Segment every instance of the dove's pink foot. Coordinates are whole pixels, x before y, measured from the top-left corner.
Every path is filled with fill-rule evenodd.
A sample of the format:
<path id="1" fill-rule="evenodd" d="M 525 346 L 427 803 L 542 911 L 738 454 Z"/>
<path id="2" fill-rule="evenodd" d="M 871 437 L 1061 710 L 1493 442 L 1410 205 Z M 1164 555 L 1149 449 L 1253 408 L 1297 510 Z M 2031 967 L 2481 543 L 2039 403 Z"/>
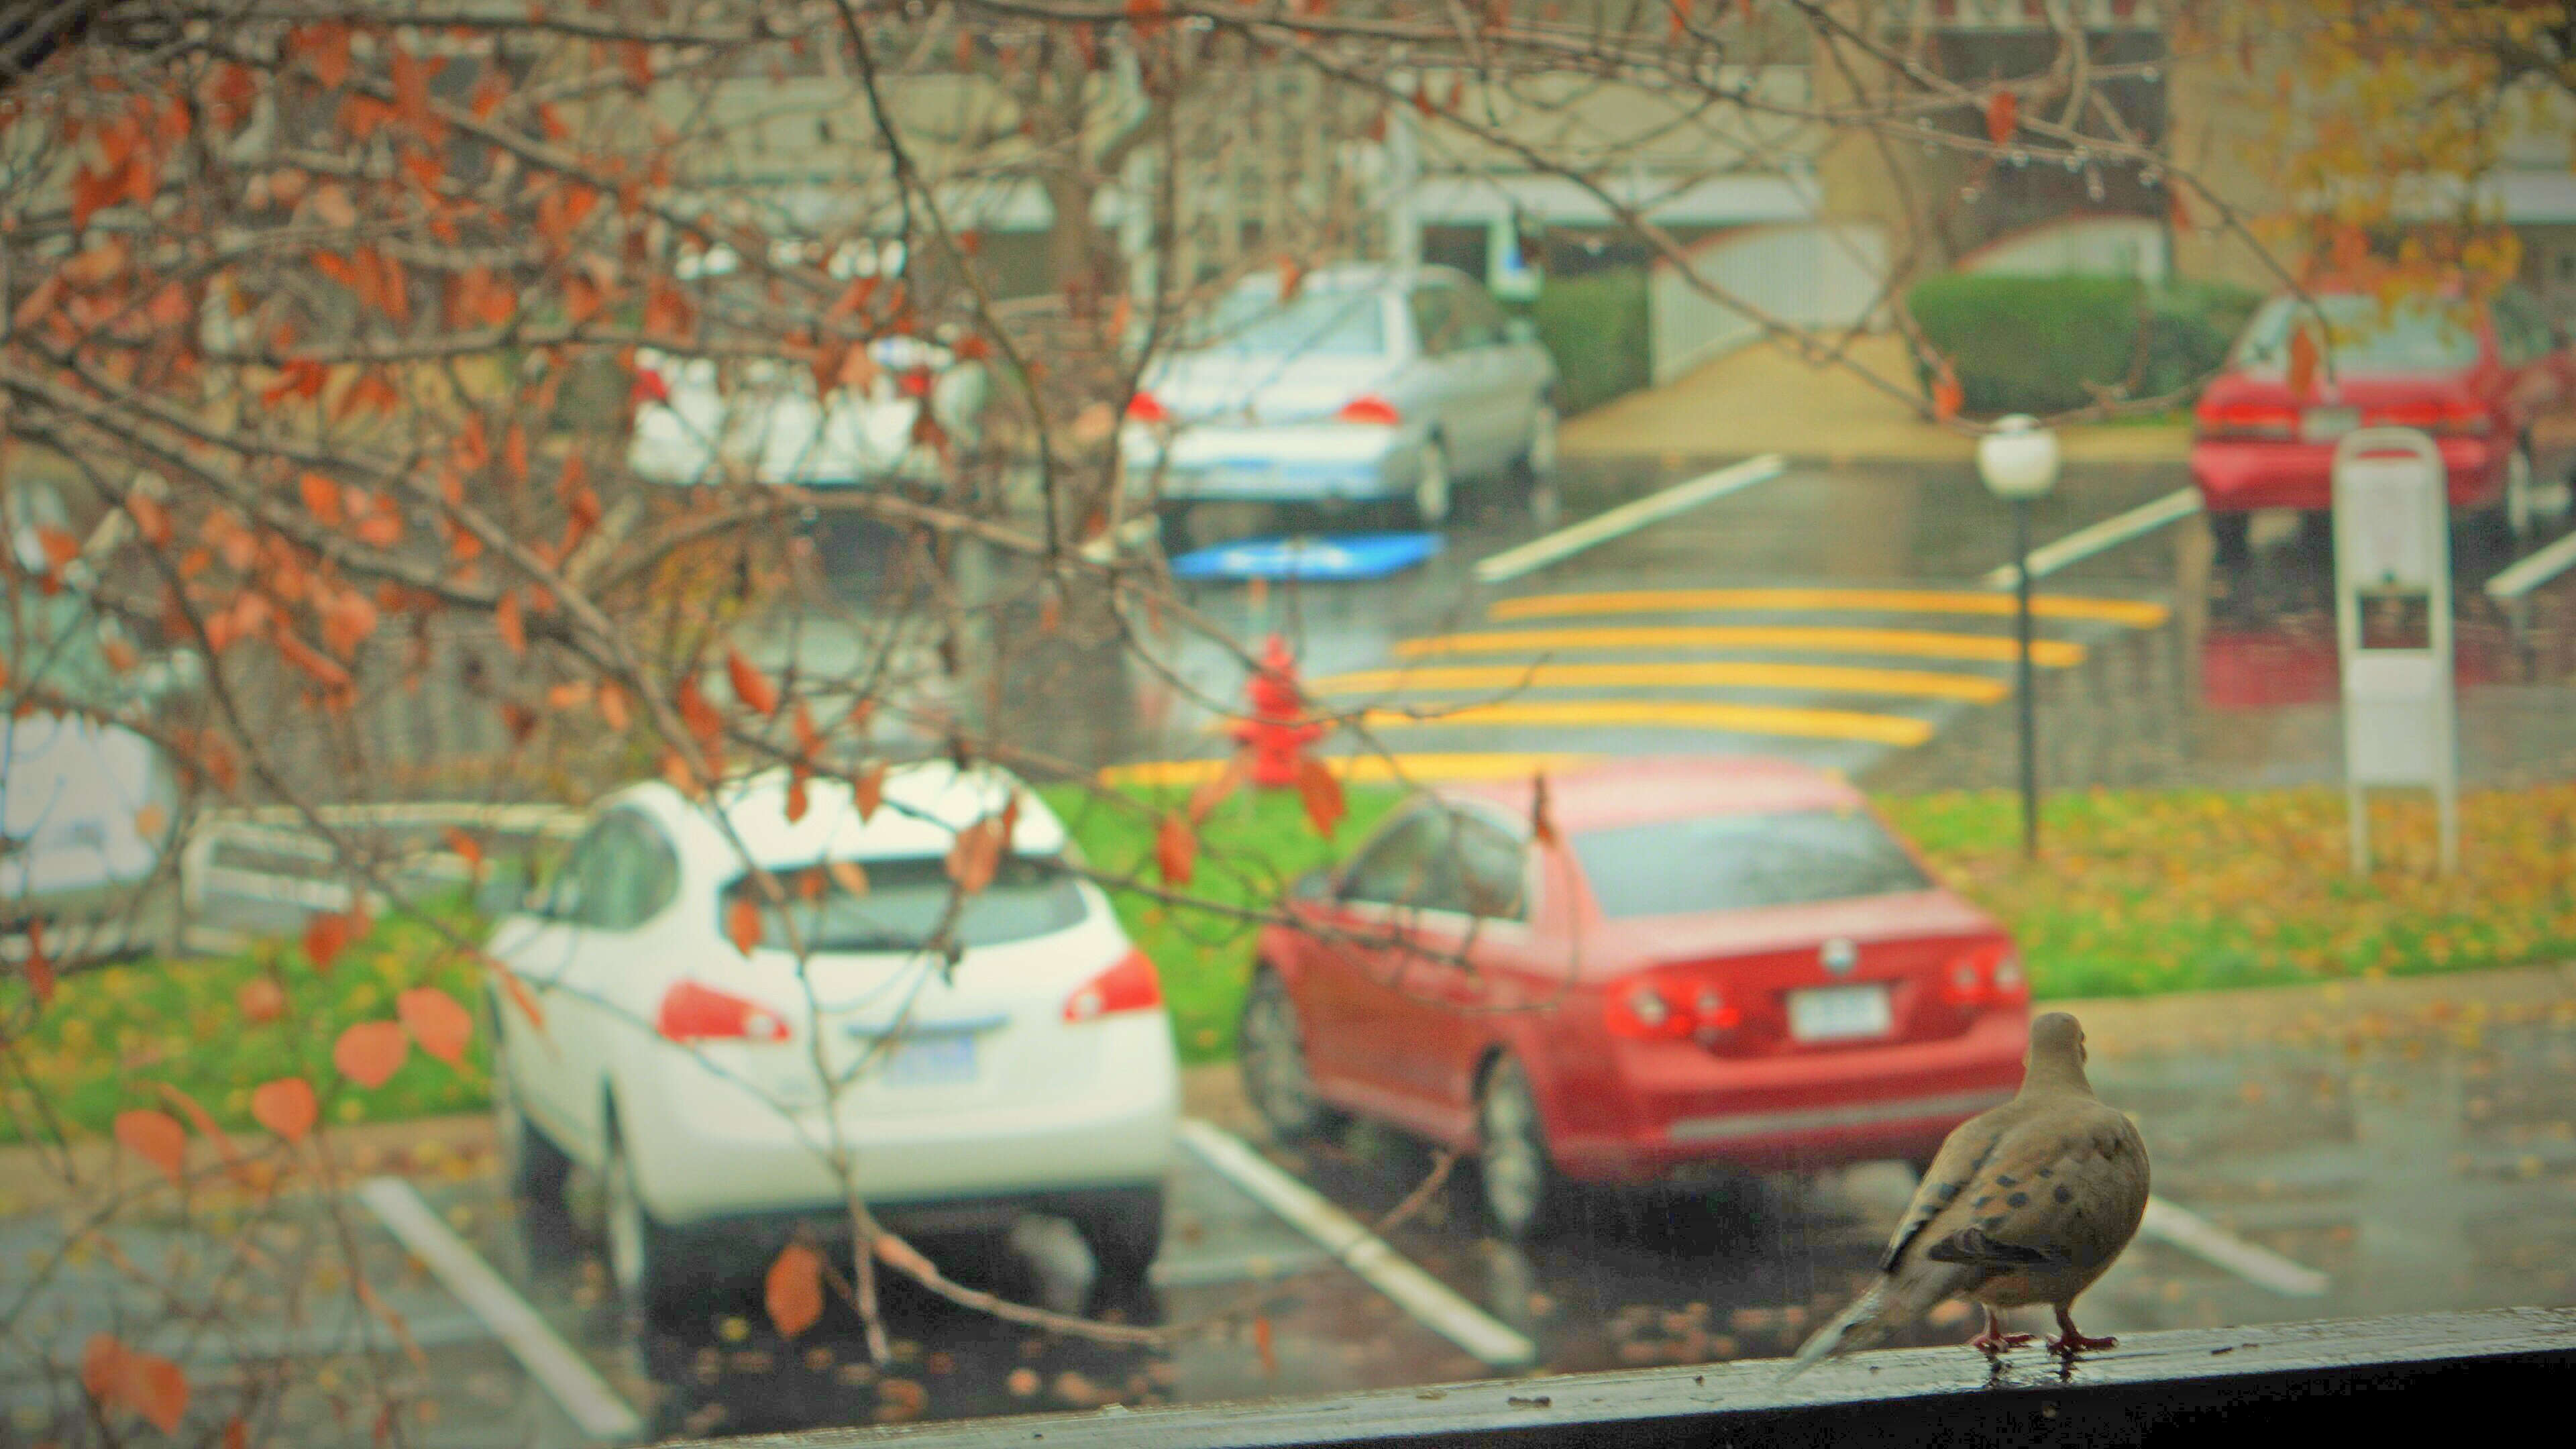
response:
<path id="1" fill-rule="evenodd" d="M 1968 1346 L 1991 1356 L 2003 1351 L 2024 1346 L 2034 1341 L 2034 1335 L 2007 1333 L 2002 1319 L 1991 1308 L 1986 1311 L 1984 1331 L 1969 1341 Z"/>
<path id="2" fill-rule="evenodd" d="M 2093 1338 L 2082 1335 L 2065 1309 L 2057 1309 L 2056 1317 L 2062 1336 L 2049 1340 L 2047 1347 L 2051 1352 L 2063 1355 L 2112 1349 L 2117 1345 L 2116 1337 Z"/>

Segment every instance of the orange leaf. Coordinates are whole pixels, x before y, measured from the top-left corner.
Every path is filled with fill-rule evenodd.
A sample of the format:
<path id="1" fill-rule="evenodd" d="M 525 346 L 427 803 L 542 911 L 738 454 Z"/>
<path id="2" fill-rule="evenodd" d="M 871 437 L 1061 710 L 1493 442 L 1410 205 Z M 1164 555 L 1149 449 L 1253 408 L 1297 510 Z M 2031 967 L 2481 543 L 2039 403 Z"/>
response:
<path id="1" fill-rule="evenodd" d="M 494 622 L 501 641 L 514 655 L 525 655 L 527 648 L 523 606 L 516 591 L 504 593 L 496 603 L 494 611 Z"/>
<path id="2" fill-rule="evenodd" d="M 316 970 L 327 973 L 344 949 L 364 933 L 366 923 L 362 912 L 353 910 L 348 912 L 315 914 L 308 922 L 302 938 L 304 951 Z"/>
<path id="3" fill-rule="evenodd" d="M 114 1120 L 114 1136 L 120 1146 L 158 1168 L 175 1184 L 182 1181 L 186 1140 L 184 1128 L 174 1117 L 156 1110 L 138 1109 L 119 1112 Z"/>
<path id="4" fill-rule="evenodd" d="M 334 1046 L 333 1063 L 342 1075 L 369 1089 L 380 1087 L 399 1069 L 408 1053 L 409 1042 L 400 1024 L 390 1021 L 370 1021 L 351 1025 L 343 1031 Z"/>
<path id="5" fill-rule="evenodd" d="M 1553 822 L 1548 783 L 1545 774 L 1541 772 L 1533 776 L 1533 792 L 1531 812 L 1531 833 L 1533 841 L 1545 849 L 1553 849 L 1559 845 L 1560 840 Z"/>
<path id="6" fill-rule="evenodd" d="M 309 1133 L 318 1118 L 318 1107 L 311 1085 L 300 1076 L 273 1080 L 262 1084 L 253 1091 L 251 1099 L 252 1115 L 259 1124 L 291 1144 L 301 1143 Z"/>
<path id="7" fill-rule="evenodd" d="M 498 962 L 487 959 L 486 964 L 491 974 L 496 977 L 511 1002 L 530 1023 L 542 1031 L 545 1027 L 545 1016 L 539 1004 L 516 974 Z"/>
<path id="8" fill-rule="evenodd" d="M 347 77 L 351 64 L 351 28 L 345 23 L 327 22 L 301 27 L 291 33 L 288 40 L 288 50 L 302 56 L 317 78 L 326 89 L 337 89 Z"/>
<path id="9" fill-rule="evenodd" d="M 283 988 L 272 978 L 262 975 L 245 982 L 236 993 L 237 1004 L 244 1017 L 253 1023 L 262 1024 L 274 1021 L 283 1016 L 287 1003 Z"/>
<path id="10" fill-rule="evenodd" d="M 1247 773 L 1247 752 L 1239 751 L 1226 761 L 1222 769 L 1194 789 L 1188 803 L 1188 817 L 1194 823 L 1202 823 L 1214 809 L 1236 791 Z"/>
<path id="11" fill-rule="evenodd" d="M 56 527 L 44 526 L 37 529 L 37 541 L 50 570 L 60 571 L 78 557 L 81 551 L 79 540 L 67 531 Z"/>
<path id="12" fill-rule="evenodd" d="M 512 482 L 524 485 L 528 479 L 530 471 L 527 434 L 523 424 L 514 420 L 506 430 L 503 445 L 503 463 Z"/>
<path id="13" fill-rule="evenodd" d="M 1297 788 L 1309 821 L 1320 835 L 1330 838 L 1345 812 L 1343 792 L 1339 781 L 1319 759 L 1307 758 L 1300 761 Z"/>
<path id="14" fill-rule="evenodd" d="M 1254 1342 L 1265 1375 L 1276 1376 L 1278 1369 L 1272 1322 L 1267 1315 L 1256 1315 L 1253 1321 Z M 1677 25 L 1679 13 L 1676 9 Z"/>
<path id="15" fill-rule="evenodd" d="M 458 827 L 450 827 L 443 833 L 443 842 L 450 851 L 466 860 L 470 870 L 479 873 L 484 862 L 484 852 L 480 843 L 469 833 Z"/>
<path id="16" fill-rule="evenodd" d="M 127 494 L 124 507 L 134 521 L 139 536 L 154 547 L 166 547 L 174 536 L 168 512 L 156 501 L 138 492 Z"/>
<path id="17" fill-rule="evenodd" d="M 682 721 L 703 748 L 712 751 L 720 741 L 723 729 L 722 716 L 706 698 L 693 672 L 683 677 L 678 688 L 675 702 Z"/>
<path id="18" fill-rule="evenodd" d="M 2289 343 L 2287 372 L 2288 388 L 2295 399 L 2308 398 L 2315 383 L 2321 359 L 2320 350 L 2313 333 L 2305 322 L 2297 324 Z"/>
<path id="19" fill-rule="evenodd" d="M 847 859 L 834 859 L 827 862 L 826 870 L 832 880 L 846 894 L 853 897 L 864 896 L 871 886 L 864 869 L 858 862 Z"/>
<path id="20" fill-rule="evenodd" d="M 725 926 L 727 937 L 742 955 L 748 956 L 762 943 L 765 931 L 760 905 L 747 887 L 728 906 Z"/>
<path id="21" fill-rule="evenodd" d="M 462 1067 L 465 1050 L 473 1035 L 473 1015 L 446 991 L 433 985 L 407 989 L 397 996 L 397 1016 L 423 1051 L 452 1067 Z"/>
<path id="22" fill-rule="evenodd" d="M 1964 389 L 1949 358 L 1942 358 L 1932 388 L 1933 411 L 1937 420 L 1947 422 L 1957 416 L 1964 402 Z"/>
<path id="23" fill-rule="evenodd" d="M 887 767 L 879 763 L 860 773 L 853 783 L 854 803 L 864 825 L 881 804 Z"/>
<path id="24" fill-rule="evenodd" d="M 779 697 L 773 684 L 737 650 L 729 650 L 727 660 L 728 675 L 736 697 L 745 707 L 764 717 L 775 716 L 779 706 Z"/>
<path id="25" fill-rule="evenodd" d="M 822 1259 L 813 1249 L 801 1242 L 790 1242 L 766 1271 L 763 1300 L 773 1323 L 781 1335 L 792 1340 L 819 1319 L 823 1308 Z"/>
<path id="26" fill-rule="evenodd" d="M 796 703 L 790 719 L 799 754 L 809 760 L 819 753 L 822 742 L 806 702 L 800 699 Z"/>
<path id="27" fill-rule="evenodd" d="M 82 1358 L 81 1375 L 83 1386 L 91 1398 L 103 1406 L 115 1404 L 121 1400 L 125 1361 L 128 1349 L 112 1335 L 103 1332 L 94 1334 L 86 1341 Z"/>
<path id="28" fill-rule="evenodd" d="M 785 819 L 792 825 L 802 820 L 809 808 L 809 797 L 807 773 L 801 765 L 792 769 L 789 783 L 785 793 L 784 806 Z"/>
<path id="29" fill-rule="evenodd" d="M 2017 95 L 2009 90 L 1999 90 L 1989 99 L 1985 111 L 1985 125 L 1990 141 L 1997 145 L 2003 145 L 2015 135 L 2019 127 Z"/>
<path id="30" fill-rule="evenodd" d="M 50 1003 L 57 987 L 54 968 L 44 949 L 44 924 L 41 919 L 31 917 L 26 920 L 24 928 L 27 944 L 24 970 L 39 1007 Z"/>
<path id="31" fill-rule="evenodd" d="M 625 692 L 614 683 L 602 683 L 597 694 L 597 705 L 603 720 L 613 730 L 622 733 L 629 727 L 630 717 Z"/>
<path id="32" fill-rule="evenodd" d="M 338 526 L 344 518 L 342 493 L 338 485 L 318 473 L 306 472 L 299 478 L 299 491 L 306 510 L 319 522 L 327 526 Z"/>
<path id="33" fill-rule="evenodd" d="M 1187 886 L 1192 879 L 1198 846 L 1197 838 L 1187 819 L 1177 814 L 1166 814 L 1158 827 L 1155 849 L 1158 870 L 1166 881 L 1175 886 Z"/>
<path id="34" fill-rule="evenodd" d="M 165 1435 L 173 1434 L 182 1420 L 191 1393 L 183 1370 L 170 1359 L 129 1349 L 123 1355 L 120 1398 Z"/>
<path id="35" fill-rule="evenodd" d="M 994 819 L 987 817 L 959 831 L 945 859 L 945 868 L 960 893 L 970 897 L 979 893 L 990 884 L 998 867 L 1003 842 Z"/>

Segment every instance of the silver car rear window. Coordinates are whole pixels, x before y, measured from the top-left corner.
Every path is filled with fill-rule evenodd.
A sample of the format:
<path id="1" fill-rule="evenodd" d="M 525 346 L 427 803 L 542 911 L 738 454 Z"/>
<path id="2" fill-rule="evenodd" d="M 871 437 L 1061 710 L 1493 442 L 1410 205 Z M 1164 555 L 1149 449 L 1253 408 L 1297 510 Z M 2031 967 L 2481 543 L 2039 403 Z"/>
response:
<path id="1" fill-rule="evenodd" d="M 798 933 L 792 938 L 783 927 L 779 907 L 763 905 L 763 945 L 782 950 L 797 937 L 811 951 L 902 951 L 919 949 L 933 940 L 950 906 L 954 886 L 940 857 L 903 857 L 857 862 L 865 877 L 865 892 L 853 895 L 833 871 L 817 866 L 774 870 Z M 1060 860 L 1049 857 L 1015 857 L 1002 860 L 989 887 L 962 903 L 952 938 L 966 949 L 1001 945 L 1051 934 L 1080 923 L 1087 909 L 1077 881 Z M 765 901 L 759 882 L 746 874 L 724 890 L 725 920 L 738 900 Z"/>

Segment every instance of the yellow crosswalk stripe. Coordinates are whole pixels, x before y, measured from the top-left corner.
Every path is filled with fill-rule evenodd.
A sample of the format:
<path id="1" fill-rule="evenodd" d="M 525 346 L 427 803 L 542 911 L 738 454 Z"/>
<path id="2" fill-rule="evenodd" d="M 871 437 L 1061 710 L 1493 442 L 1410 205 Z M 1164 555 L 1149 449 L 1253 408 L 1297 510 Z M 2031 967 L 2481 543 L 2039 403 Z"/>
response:
<path id="1" fill-rule="evenodd" d="M 1439 782 L 1526 778 L 1538 772 L 1562 773 L 1598 762 L 1600 755 L 1558 752 L 1427 752 L 1325 757 L 1324 763 L 1336 776 L 1349 783 L 1374 784 L 1398 781 Z M 1098 772 L 1099 782 L 1108 787 L 1194 787 L 1221 772 L 1226 762 L 1217 758 L 1137 763 L 1108 767 Z"/>
<path id="2" fill-rule="evenodd" d="M 1674 663 L 1439 666 L 1354 671 L 1311 680 L 1308 691 L 1322 696 L 1446 692 L 1500 692 L 1518 689 L 1607 688 L 1745 688 L 1798 690 L 1997 703 L 2010 695 L 2006 681 L 1971 674 L 1871 667 L 1735 661 L 1703 661 Z"/>
<path id="3" fill-rule="evenodd" d="M 1615 591 L 1533 595 L 1500 600 L 1489 606 L 1489 618 L 1496 622 L 1563 617 L 1730 611 L 1855 611 L 1948 614 L 2012 617 L 2016 600 L 2008 593 L 1957 591 L 1778 587 Z M 2041 595 L 2033 600 L 2034 615 L 2041 618 L 2110 623 L 2138 629 L 2160 628 L 2171 615 L 2164 605 L 2144 601 Z"/>
<path id="4" fill-rule="evenodd" d="M 1630 626 L 1467 632 L 1400 641 L 1393 648 L 1398 658 L 1413 659 L 1456 654 L 1507 654 L 1530 655 L 1601 650 L 1740 650 L 1873 655 L 2008 663 L 2015 658 L 2015 640 L 2005 637 L 1911 630 L 1809 626 L 1704 626 Z M 2065 668 L 2082 662 L 2084 646 L 2060 640 L 2034 640 L 2033 662 L 2044 667 Z"/>
<path id="5" fill-rule="evenodd" d="M 1465 707 L 1423 714 L 1391 709 L 1370 709 L 1361 716 L 1366 726 L 1381 730 L 1414 727 L 1632 727 L 1698 729 L 1797 738 L 1855 740 L 1902 746 L 1919 745 L 1933 734 L 1931 722 L 1902 716 L 1836 710 L 1693 701 L 1606 700 L 1602 701 L 1518 701 Z"/>

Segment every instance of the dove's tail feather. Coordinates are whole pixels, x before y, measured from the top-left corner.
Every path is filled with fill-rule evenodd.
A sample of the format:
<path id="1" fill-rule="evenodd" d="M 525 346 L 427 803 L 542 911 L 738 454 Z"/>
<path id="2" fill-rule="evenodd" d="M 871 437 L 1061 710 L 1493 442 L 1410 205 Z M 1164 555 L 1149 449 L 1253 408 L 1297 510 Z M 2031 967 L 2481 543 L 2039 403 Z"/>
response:
<path id="1" fill-rule="evenodd" d="M 1933 1305 L 1959 1291 L 1970 1279 L 1956 1268 L 1936 1268 L 1920 1263 L 1908 1264 L 1897 1273 L 1880 1277 L 1848 1307 L 1816 1331 L 1801 1347 L 1779 1380 L 1785 1383 L 1831 1355 L 1868 1348 L 1896 1328 L 1914 1320 Z"/>

